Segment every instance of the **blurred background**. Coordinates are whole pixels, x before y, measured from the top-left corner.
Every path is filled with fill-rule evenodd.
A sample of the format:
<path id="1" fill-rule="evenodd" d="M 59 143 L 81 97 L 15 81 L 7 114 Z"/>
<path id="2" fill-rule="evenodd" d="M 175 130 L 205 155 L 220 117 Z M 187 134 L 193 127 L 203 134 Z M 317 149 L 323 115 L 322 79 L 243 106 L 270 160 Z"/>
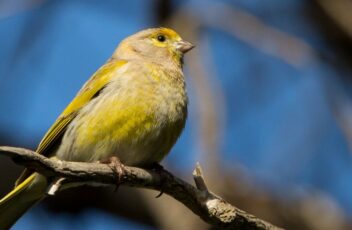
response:
<path id="1" fill-rule="evenodd" d="M 190 102 L 190 112 L 186 129 L 169 156 L 161 163 L 172 173 L 192 183 L 191 173 L 197 161 L 201 162 L 209 188 L 236 206 L 277 225 L 289 229 L 352 229 L 352 13 L 352 2 L 348 0 L 264 0 L 129 0 L 122 1 L 104 0 L 0 0 L 0 144 L 34 149 L 46 131 L 84 83 L 109 57 L 121 39 L 142 29 L 163 26 L 174 28 L 185 38 L 198 46 L 184 58 Z M 182 205 L 165 195 L 155 200 L 157 192 L 123 187 L 114 193 L 114 188 L 97 188 L 85 187 L 65 191 L 54 197 L 48 198 L 31 210 L 15 225 L 14 229 L 83 229 L 210 229 L 206 224 Z M 8 192 L 22 169 L 4 156 L 0 156 L 0 196 Z"/>

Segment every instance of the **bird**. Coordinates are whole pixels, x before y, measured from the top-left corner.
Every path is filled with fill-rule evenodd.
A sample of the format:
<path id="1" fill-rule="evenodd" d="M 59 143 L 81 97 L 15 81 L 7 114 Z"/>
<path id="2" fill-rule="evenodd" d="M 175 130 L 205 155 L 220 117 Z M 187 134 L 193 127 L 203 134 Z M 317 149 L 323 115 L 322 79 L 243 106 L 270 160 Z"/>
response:
<path id="1" fill-rule="evenodd" d="M 116 159 L 124 165 L 140 167 L 148 167 L 161 161 L 169 152 L 181 134 L 186 122 L 188 100 L 185 80 L 183 72 L 183 55 L 194 48 L 193 44 L 185 40 L 174 30 L 169 28 L 160 27 L 142 30 L 122 40 L 106 63 L 100 67 L 82 87 L 47 132 L 37 147 L 36 152 L 45 156 L 63 161 L 86 162 L 102 162 Z M 47 179 L 42 175 L 26 168 L 16 182 L 14 189 L 0 200 L 0 229 L 8 229 L 33 205 L 45 198 L 49 183 Z"/>

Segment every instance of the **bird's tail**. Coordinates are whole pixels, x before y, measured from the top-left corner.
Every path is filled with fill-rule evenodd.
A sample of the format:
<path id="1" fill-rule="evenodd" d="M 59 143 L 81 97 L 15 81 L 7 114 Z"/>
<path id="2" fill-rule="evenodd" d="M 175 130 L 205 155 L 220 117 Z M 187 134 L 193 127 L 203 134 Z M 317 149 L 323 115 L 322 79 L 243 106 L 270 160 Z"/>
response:
<path id="1" fill-rule="evenodd" d="M 46 186 L 46 181 L 44 177 L 36 173 L 32 173 L 28 178 L 18 185 L 10 192 L 6 196 L 0 200 L 0 230 L 5 230 L 10 228 L 27 210 L 44 197 Z"/>

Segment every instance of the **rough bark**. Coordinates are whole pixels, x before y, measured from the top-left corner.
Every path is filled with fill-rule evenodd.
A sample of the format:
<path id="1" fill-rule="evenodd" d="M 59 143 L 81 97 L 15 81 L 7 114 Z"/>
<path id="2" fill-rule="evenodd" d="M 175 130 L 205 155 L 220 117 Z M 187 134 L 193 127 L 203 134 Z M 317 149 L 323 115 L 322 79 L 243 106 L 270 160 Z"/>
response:
<path id="1" fill-rule="evenodd" d="M 64 189 L 85 184 L 92 185 L 116 185 L 120 177 L 119 184 L 135 187 L 146 188 L 160 191 L 171 196 L 186 206 L 206 222 L 217 228 L 226 229 L 281 229 L 244 211 L 235 207 L 208 190 L 199 165 L 197 165 L 193 174 L 196 187 L 176 177 L 169 172 L 161 168 L 153 169 L 150 170 L 125 166 L 122 174 L 118 175 L 116 171 L 110 166 L 106 164 L 78 162 L 68 162 L 47 158 L 37 153 L 27 149 L 1 146 L 0 149 L 6 155 L 10 157 L 17 163 L 32 169 L 46 176 L 52 183 L 48 190 L 48 194 L 53 195 L 58 191 Z"/>

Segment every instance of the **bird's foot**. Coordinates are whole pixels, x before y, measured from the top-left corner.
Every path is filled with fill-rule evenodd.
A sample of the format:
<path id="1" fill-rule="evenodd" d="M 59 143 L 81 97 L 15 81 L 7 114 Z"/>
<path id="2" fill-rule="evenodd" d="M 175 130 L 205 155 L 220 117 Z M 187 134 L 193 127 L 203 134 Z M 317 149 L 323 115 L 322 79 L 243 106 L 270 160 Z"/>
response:
<path id="1" fill-rule="evenodd" d="M 159 173 L 164 170 L 164 167 L 158 163 L 156 162 L 154 162 L 150 167 L 150 169 L 158 173 Z"/>
<path id="2" fill-rule="evenodd" d="M 126 172 L 125 166 L 123 165 L 118 157 L 114 156 L 111 157 L 104 160 L 99 161 L 99 163 L 107 164 L 114 172 L 117 179 L 117 182 L 115 191 L 118 189 L 121 183 L 124 176 L 125 176 Z"/>
<path id="3" fill-rule="evenodd" d="M 151 165 L 151 170 L 152 170 L 158 174 L 160 175 L 160 193 L 154 198 L 158 198 L 162 196 L 164 192 L 165 179 L 163 175 L 165 174 L 163 174 L 164 170 L 164 167 L 158 163 L 157 164 L 156 162 Z"/>

